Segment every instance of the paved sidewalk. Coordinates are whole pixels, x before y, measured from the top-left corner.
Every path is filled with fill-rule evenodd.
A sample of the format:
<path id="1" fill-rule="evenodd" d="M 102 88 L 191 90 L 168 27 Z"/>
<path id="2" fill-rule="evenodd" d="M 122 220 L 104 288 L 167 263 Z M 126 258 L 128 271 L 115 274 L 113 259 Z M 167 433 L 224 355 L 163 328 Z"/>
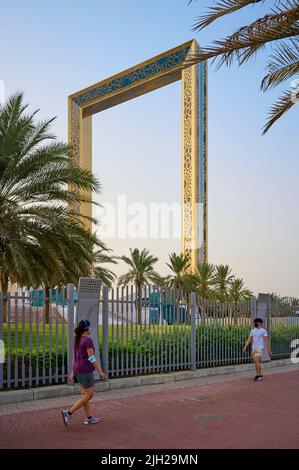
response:
<path id="1" fill-rule="evenodd" d="M 74 397 L 65 397 L 0 406 L 0 448 L 162 448 L 299 448 L 299 366 L 292 365 L 281 369 L 268 370 L 264 382 L 252 383 L 252 373 L 245 373 L 227 376 L 192 379 L 187 381 L 116 390 L 96 394 L 93 400 L 93 411 L 102 417 L 102 421 L 91 428 L 82 424 L 83 418 L 82 412 L 78 412 L 73 418 L 72 426 L 68 430 L 64 426 L 59 412 L 63 406 L 67 406 Z"/>

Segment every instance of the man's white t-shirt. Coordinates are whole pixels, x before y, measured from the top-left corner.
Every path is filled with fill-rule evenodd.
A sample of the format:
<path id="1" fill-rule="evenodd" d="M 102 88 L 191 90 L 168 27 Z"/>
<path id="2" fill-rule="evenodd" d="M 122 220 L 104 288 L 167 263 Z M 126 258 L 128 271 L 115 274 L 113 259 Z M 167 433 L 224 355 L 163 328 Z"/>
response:
<path id="1" fill-rule="evenodd" d="M 264 349 L 264 345 L 265 345 L 264 341 L 264 337 L 267 337 L 268 335 L 267 331 L 263 328 L 262 327 L 260 328 L 255 328 L 251 330 L 250 335 L 251 336 L 253 337 L 252 349 Z"/>

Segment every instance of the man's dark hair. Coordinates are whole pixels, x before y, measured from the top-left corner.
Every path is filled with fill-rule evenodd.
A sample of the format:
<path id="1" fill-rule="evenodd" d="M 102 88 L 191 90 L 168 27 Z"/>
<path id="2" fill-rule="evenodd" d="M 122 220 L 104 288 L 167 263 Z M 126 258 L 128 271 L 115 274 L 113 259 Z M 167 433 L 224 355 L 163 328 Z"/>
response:
<path id="1" fill-rule="evenodd" d="M 259 323 L 263 324 L 263 319 L 259 318 L 255 318 L 254 320 L 254 324 L 257 323 Z"/>

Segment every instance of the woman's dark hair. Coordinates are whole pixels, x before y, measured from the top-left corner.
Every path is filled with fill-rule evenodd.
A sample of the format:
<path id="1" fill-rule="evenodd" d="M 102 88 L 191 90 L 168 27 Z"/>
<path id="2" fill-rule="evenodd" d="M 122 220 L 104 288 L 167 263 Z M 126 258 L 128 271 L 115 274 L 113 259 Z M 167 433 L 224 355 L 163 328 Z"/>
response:
<path id="1" fill-rule="evenodd" d="M 75 330 L 75 348 L 78 347 L 81 337 L 85 330 L 86 332 L 86 328 L 90 326 L 90 322 L 87 320 L 81 320 L 77 326 Z"/>

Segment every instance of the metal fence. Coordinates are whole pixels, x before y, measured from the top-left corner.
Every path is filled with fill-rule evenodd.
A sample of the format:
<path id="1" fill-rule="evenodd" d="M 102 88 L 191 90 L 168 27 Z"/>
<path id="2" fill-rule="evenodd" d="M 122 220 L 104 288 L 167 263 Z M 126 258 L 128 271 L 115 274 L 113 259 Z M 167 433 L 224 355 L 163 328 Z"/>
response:
<path id="1" fill-rule="evenodd" d="M 290 356 L 294 348 L 292 345 L 294 340 L 299 338 L 299 299 L 289 297 L 279 298 L 275 297 L 269 301 L 269 312 L 267 326 L 269 330 L 271 340 L 273 355 L 274 358 L 281 358 Z"/>
<path id="2" fill-rule="evenodd" d="M 182 292 L 172 291 L 165 292 L 154 286 L 145 287 L 142 291 L 141 298 L 138 302 L 137 294 L 133 286 L 129 288 L 109 289 L 108 305 L 105 309 L 101 303 L 100 314 L 102 318 L 108 317 L 109 355 L 108 371 L 110 377 L 116 377 L 169 371 L 246 362 L 250 361 L 250 355 L 242 353 L 242 348 L 249 333 L 255 304 L 251 301 L 229 304 L 222 304 L 218 302 L 202 302 L 193 294 L 186 294 Z M 138 320 L 138 303 L 139 305 L 139 323 Z"/>
<path id="3" fill-rule="evenodd" d="M 10 388 L 29 387 L 64 382 L 67 375 L 67 324 L 66 301 L 64 291 L 60 295 L 57 289 L 57 298 L 47 298 L 44 291 L 42 297 L 34 291 L 16 293 L 12 296 L 9 292 L 5 297 L 0 291 L 0 337 L 4 343 L 4 363 L 0 365 L 0 388 Z"/>
<path id="4" fill-rule="evenodd" d="M 163 372 L 242 363 L 251 361 L 250 351 L 243 353 L 242 349 L 252 326 L 252 319 L 259 313 L 259 299 L 252 298 L 248 301 L 233 303 L 212 302 L 198 298 L 194 293 L 188 294 L 175 290 L 163 290 L 155 286 L 146 286 L 139 294 L 134 286 L 112 288 L 102 287 L 99 305 L 99 343 L 104 371 L 112 378 Z M 72 360 L 72 349 L 67 346 L 73 343 L 73 326 L 76 319 L 76 296 L 70 301 L 66 297 L 66 289 L 58 289 L 50 292 L 48 298 L 44 291 L 19 292 L 14 295 L 0 293 L 0 336 L 5 346 L 5 361 L 0 366 L 0 389 L 28 388 L 36 386 L 65 383 Z M 265 317 L 265 326 L 269 331 L 273 358 L 290 357 L 292 339 L 299 339 L 299 307 L 297 308 L 295 299 L 288 299 L 283 302 L 268 301 Z"/>

